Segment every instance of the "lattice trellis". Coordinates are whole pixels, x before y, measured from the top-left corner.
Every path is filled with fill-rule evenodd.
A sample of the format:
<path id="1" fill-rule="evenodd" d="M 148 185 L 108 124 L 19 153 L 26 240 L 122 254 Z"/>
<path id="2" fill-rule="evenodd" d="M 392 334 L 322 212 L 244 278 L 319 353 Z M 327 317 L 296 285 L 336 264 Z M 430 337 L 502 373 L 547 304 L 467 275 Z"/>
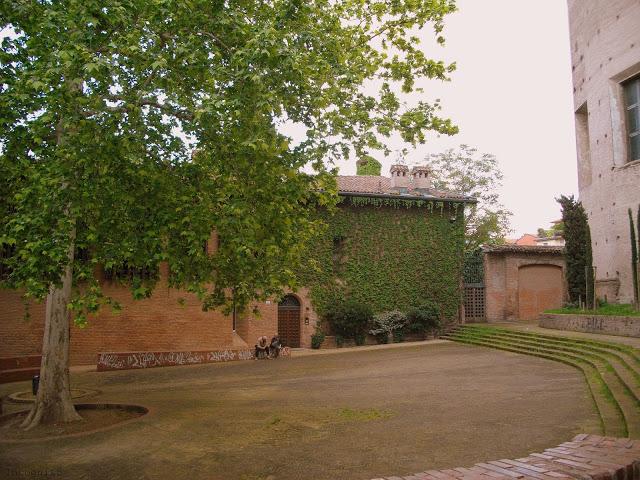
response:
<path id="1" fill-rule="evenodd" d="M 484 286 L 465 286 L 465 320 L 469 322 L 480 321 L 485 321 L 485 291 Z"/>

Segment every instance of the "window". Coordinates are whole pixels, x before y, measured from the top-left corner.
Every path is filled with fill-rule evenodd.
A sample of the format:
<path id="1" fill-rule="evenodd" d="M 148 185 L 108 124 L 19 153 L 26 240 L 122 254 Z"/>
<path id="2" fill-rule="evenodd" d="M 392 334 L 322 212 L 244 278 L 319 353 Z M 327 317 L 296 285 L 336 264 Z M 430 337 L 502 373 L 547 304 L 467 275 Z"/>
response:
<path id="1" fill-rule="evenodd" d="M 629 145 L 629 161 L 640 160 L 640 77 L 637 77 L 623 84 L 624 92 L 628 139 Z"/>
<path id="2" fill-rule="evenodd" d="M 132 267 L 125 262 L 120 266 L 109 268 L 104 270 L 104 276 L 105 280 L 114 281 L 118 280 L 123 281 L 131 281 L 135 278 L 145 281 L 146 280 L 152 280 L 157 278 L 159 272 L 157 267 Z"/>

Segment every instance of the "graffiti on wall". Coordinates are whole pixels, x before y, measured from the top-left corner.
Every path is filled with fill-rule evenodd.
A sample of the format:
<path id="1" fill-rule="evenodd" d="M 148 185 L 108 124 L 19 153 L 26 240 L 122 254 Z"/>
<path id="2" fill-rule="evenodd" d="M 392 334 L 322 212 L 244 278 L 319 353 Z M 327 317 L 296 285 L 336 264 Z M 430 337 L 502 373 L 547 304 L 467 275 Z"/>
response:
<path id="1" fill-rule="evenodd" d="M 253 358 L 253 354 L 251 350 L 247 349 L 242 350 L 228 349 L 222 349 L 213 351 L 191 351 L 169 352 L 138 352 L 116 353 L 102 353 L 98 354 L 97 366 L 97 371 L 128 369 L 149 368 L 167 366 L 190 365 L 194 364 L 226 362 L 240 360 L 249 360 Z"/>

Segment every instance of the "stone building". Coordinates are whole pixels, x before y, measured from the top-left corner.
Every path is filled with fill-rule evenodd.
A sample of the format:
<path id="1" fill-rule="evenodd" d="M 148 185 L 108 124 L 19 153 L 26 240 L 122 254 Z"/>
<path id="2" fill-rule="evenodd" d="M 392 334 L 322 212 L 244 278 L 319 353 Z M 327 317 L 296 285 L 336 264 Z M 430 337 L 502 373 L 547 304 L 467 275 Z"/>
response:
<path id="1" fill-rule="evenodd" d="M 587 213 L 591 230 L 594 264 L 597 269 L 597 296 L 628 304 L 633 298 L 628 209 L 636 211 L 640 202 L 640 2 L 636 0 L 568 0 L 572 62 L 574 104 L 578 158 L 578 173 L 580 198 Z"/>
<path id="2" fill-rule="evenodd" d="M 231 358 L 233 352 L 250 350 L 259 336 L 279 333 L 286 344 L 292 347 L 309 347 L 323 307 L 342 294 L 370 304 L 377 310 L 416 306 L 423 298 L 430 298 L 440 304 L 448 318 L 457 319 L 460 296 L 461 261 L 464 244 L 464 204 L 476 201 L 466 196 L 431 189 L 428 168 L 396 165 L 391 168 L 392 176 L 368 175 L 338 177 L 339 194 L 342 200 L 335 215 L 327 216 L 328 232 L 311 247 L 309 256 L 320 266 L 319 272 L 309 268 L 300 273 L 305 286 L 281 299 L 254 304 L 261 315 L 225 315 L 218 310 L 204 312 L 196 296 L 169 288 L 167 266 L 160 264 L 159 283 L 150 299 L 132 301 L 130 291 L 107 278 L 102 278 L 104 293 L 124 305 L 121 312 L 113 313 L 106 307 L 82 329 L 72 325 L 70 361 L 72 365 L 95 364 L 98 352 L 152 352 L 135 358 L 159 358 L 160 352 L 173 352 L 167 358 L 182 358 L 181 353 L 190 352 L 186 360 L 201 358 L 203 353 L 216 358 Z M 0 358 L 39 355 L 43 336 L 44 304 L 32 304 L 29 308 L 29 319 L 25 319 L 25 308 L 19 292 L 0 289 Z M 210 254 L 215 254 L 217 242 L 214 233 L 207 247 Z M 371 173 L 379 173 L 379 168 L 373 161 Z M 117 363 L 121 357 L 109 356 Z"/>

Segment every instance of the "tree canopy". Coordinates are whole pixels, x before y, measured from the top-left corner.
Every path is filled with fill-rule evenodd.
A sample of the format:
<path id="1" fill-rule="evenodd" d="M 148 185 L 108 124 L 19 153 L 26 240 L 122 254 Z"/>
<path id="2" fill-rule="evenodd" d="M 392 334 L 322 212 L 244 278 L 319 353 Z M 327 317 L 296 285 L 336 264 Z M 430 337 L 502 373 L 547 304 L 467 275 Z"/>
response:
<path id="1" fill-rule="evenodd" d="M 466 252 L 475 252 L 481 245 L 503 243 L 505 236 L 510 232 L 509 219 L 512 213 L 500 203 L 498 191 L 502 184 L 503 175 L 499 167 L 495 156 L 487 153 L 482 154 L 475 148 L 463 144 L 457 149 L 450 149 L 438 154 L 432 154 L 426 159 L 432 169 L 431 176 L 434 188 L 462 193 L 477 198 L 478 204 L 466 206 Z"/>
<path id="2" fill-rule="evenodd" d="M 421 78 L 444 80 L 455 67 L 427 57 L 414 33 L 427 25 L 441 44 L 444 17 L 455 10 L 454 1 L 310 0 L 243 1 L 77 0 L 48 2 L 20 0 L 0 3 L 1 26 L 10 32 L 0 44 L 0 244 L 8 272 L 4 285 L 25 290 L 28 298 L 44 299 L 52 286 L 61 286 L 66 267 L 72 266 L 74 289 L 70 303 L 79 322 L 105 302 L 96 279 L 96 267 L 127 272 L 135 297 L 145 297 L 152 291 L 158 262 L 169 262 L 171 284 L 199 292 L 207 306 L 229 306 L 232 292 L 239 303 L 279 293 L 283 285 L 295 285 L 295 268 L 305 243 L 321 226 L 308 213 L 318 205 L 331 205 L 336 199 L 331 161 L 348 156 L 363 159 L 376 150 L 385 150 L 384 137 L 398 133 L 410 144 L 423 143 L 429 131 L 451 135 L 457 128 L 438 115 L 438 102 L 407 104 L 403 99 Z M 298 144 L 281 132 L 285 121 L 305 125 L 306 137 Z M 209 257 L 202 246 L 214 228 L 221 237 L 219 253 Z M 367 82 L 377 90 L 370 94 L 362 87 Z"/>

